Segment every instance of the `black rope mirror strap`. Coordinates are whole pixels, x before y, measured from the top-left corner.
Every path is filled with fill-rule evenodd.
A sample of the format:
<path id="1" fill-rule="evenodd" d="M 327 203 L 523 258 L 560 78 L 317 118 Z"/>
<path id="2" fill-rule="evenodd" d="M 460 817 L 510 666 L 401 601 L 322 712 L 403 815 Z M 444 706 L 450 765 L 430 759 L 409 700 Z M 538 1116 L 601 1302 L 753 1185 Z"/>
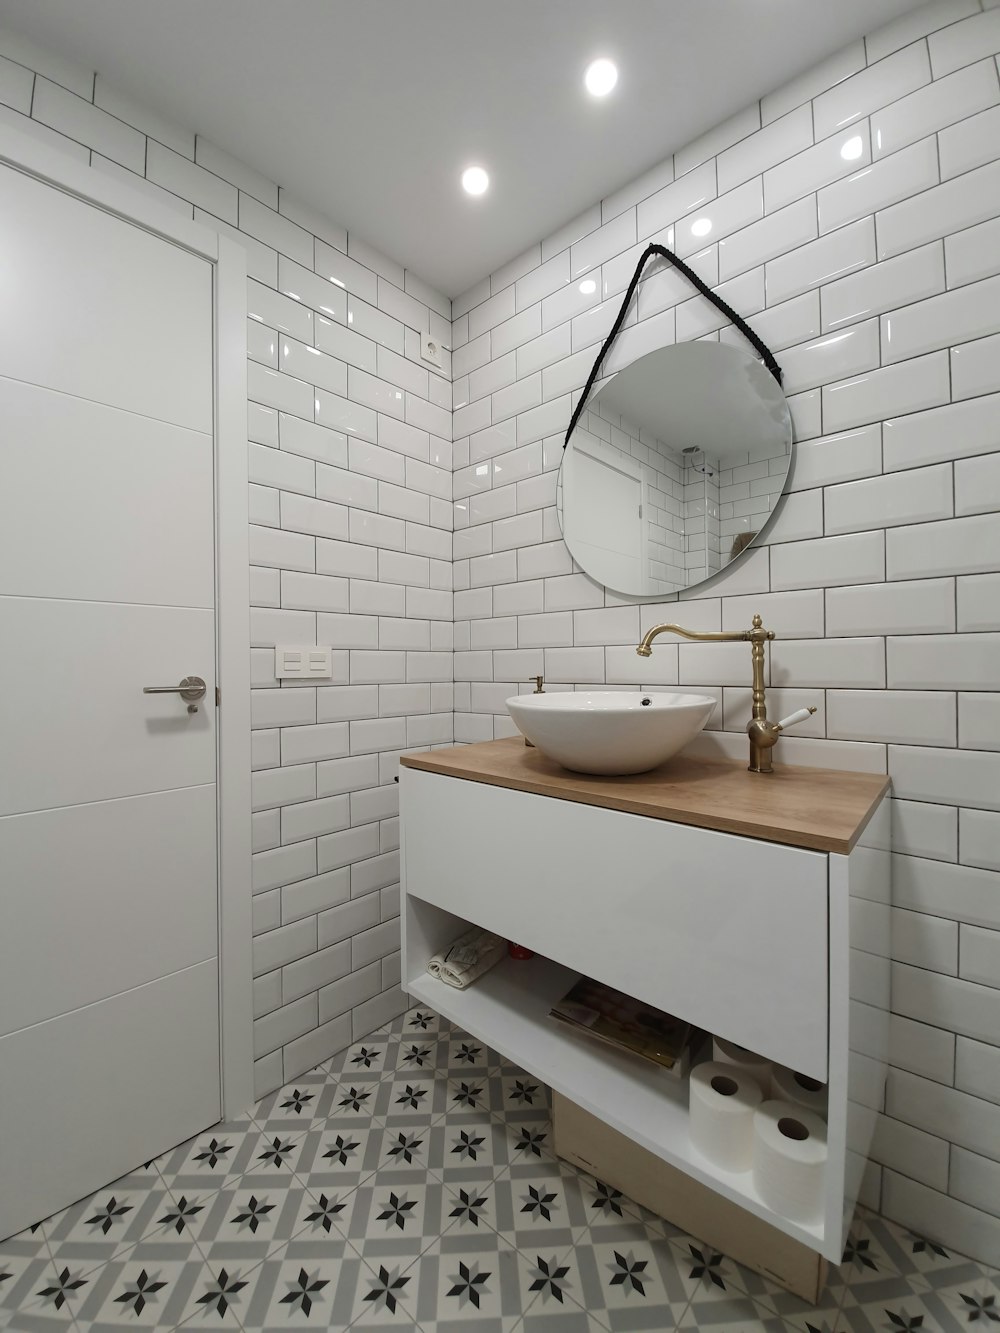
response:
<path id="1" fill-rule="evenodd" d="M 615 321 L 597 356 L 579 401 L 572 415 L 563 445 L 564 450 L 587 402 L 593 385 L 598 377 L 605 357 L 621 328 L 646 264 L 653 256 L 665 258 L 685 276 L 697 290 L 715 305 L 740 331 L 760 354 L 765 364 L 780 386 L 783 378 L 782 372 L 770 350 L 733 308 L 720 297 L 681 259 L 664 246 L 652 242 L 640 257 Z"/>

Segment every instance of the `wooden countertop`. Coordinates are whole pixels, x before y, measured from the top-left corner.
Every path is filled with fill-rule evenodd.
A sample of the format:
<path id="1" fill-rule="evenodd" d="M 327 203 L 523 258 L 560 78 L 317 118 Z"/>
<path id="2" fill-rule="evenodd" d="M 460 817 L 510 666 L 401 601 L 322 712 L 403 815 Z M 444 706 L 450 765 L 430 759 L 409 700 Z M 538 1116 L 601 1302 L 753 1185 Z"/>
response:
<path id="1" fill-rule="evenodd" d="M 521 736 L 401 756 L 401 763 L 406 767 L 457 778 L 820 851 L 848 854 L 889 786 L 888 776 L 813 768 L 776 765 L 771 776 L 750 773 L 743 764 L 680 756 L 645 774 L 614 777 L 591 776 L 568 771 L 535 748 L 526 747 Z"/>

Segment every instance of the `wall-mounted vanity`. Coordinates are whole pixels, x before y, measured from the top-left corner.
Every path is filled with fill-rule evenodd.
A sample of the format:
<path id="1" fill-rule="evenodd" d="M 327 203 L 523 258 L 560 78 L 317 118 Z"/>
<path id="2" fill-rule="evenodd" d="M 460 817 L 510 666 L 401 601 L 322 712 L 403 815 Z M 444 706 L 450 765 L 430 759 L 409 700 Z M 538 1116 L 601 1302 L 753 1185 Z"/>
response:
<path id="1" fill-rule="evenodd" d="M 651 773 L 611 778 L 573 774 L 516 738 L 403 757 L 401 779 L 403 871 L 403 987 L 416 1001 L 429 1005 L 643 1148 L 829 1259 L 839 1261 L 883 1091 L 888 1007 L 889 851 L 888 779 L 873 775 L 779 767 L 766 779 L 739 765 L 679 757 Z M 823 1219 L 813 1226 L 776 1216 L 756 1194 L 750 1174 L 732 1175 L 713 1166 L 690 1146 L 686 1084 L 561 1028 L 547 1013 L 579 973 L 591 977 L 829 1085 L 828 1153 Z M 470 924 L 476 924 L 536 951 L 532 961 L 505 960 L 464 992 L 452 989 L 425 973 L 427 961 Z"/>

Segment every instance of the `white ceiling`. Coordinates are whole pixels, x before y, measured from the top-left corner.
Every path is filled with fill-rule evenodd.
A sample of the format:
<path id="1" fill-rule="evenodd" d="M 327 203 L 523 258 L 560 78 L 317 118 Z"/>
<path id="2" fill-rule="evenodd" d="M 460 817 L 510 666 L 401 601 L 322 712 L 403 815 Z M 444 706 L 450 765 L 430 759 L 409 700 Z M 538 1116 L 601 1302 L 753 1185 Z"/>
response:
<path id="1" fill-rule="evenodd" d="M 0 18 L 48 47 L 96 69 L 123 90 L 207 137 L 409 268 L 448 297 L 456 295 L 674 150 L 848 42 L 915 6 L 915 0 L 0 0 Z M 582 89 L 583 68 L 598 54 L 613 57 L 620 69 L 619 85 L 605 101 L 593 101 Z M 493 180 L 488 194 L 475 200 L 460 191 L 458 174 L 470 161 L 485 165 Z"/>

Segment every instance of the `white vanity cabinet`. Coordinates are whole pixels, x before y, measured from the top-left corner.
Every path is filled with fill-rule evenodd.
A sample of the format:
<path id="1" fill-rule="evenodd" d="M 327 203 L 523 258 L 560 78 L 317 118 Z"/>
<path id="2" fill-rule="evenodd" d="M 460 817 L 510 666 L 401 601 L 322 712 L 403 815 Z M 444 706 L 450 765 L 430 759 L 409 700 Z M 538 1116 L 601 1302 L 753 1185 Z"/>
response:
<path id="1" fill-rule="evenodd" d="M 516 739 L 404 757 L 400 780 L 403 866 L 403 988 L 636 1143 L 830 1259 L 839 1261 L 884 1086 L 888 994 L 888 781 L 876 776 L 784 768 L 768 779 L 731 765 L 681 759 L 638 778 L 601 779 L 570 774 Z M 548 1017 L 549 1009 L 580 973 L 592 977 L 829 1085 L 827 1191 L 823 1223 L 810 1227 L 776 1216 L 756 1195 L 749 1175 L 723 1172 L 689 1146 L 687 1083 L 567 1030 Z M 429 956 L 446 946 L 469 924 L 479 925 L 536 951 L 531 961 L 505 960 L 466 991 L 452 989 L 425 973 Z"/>

